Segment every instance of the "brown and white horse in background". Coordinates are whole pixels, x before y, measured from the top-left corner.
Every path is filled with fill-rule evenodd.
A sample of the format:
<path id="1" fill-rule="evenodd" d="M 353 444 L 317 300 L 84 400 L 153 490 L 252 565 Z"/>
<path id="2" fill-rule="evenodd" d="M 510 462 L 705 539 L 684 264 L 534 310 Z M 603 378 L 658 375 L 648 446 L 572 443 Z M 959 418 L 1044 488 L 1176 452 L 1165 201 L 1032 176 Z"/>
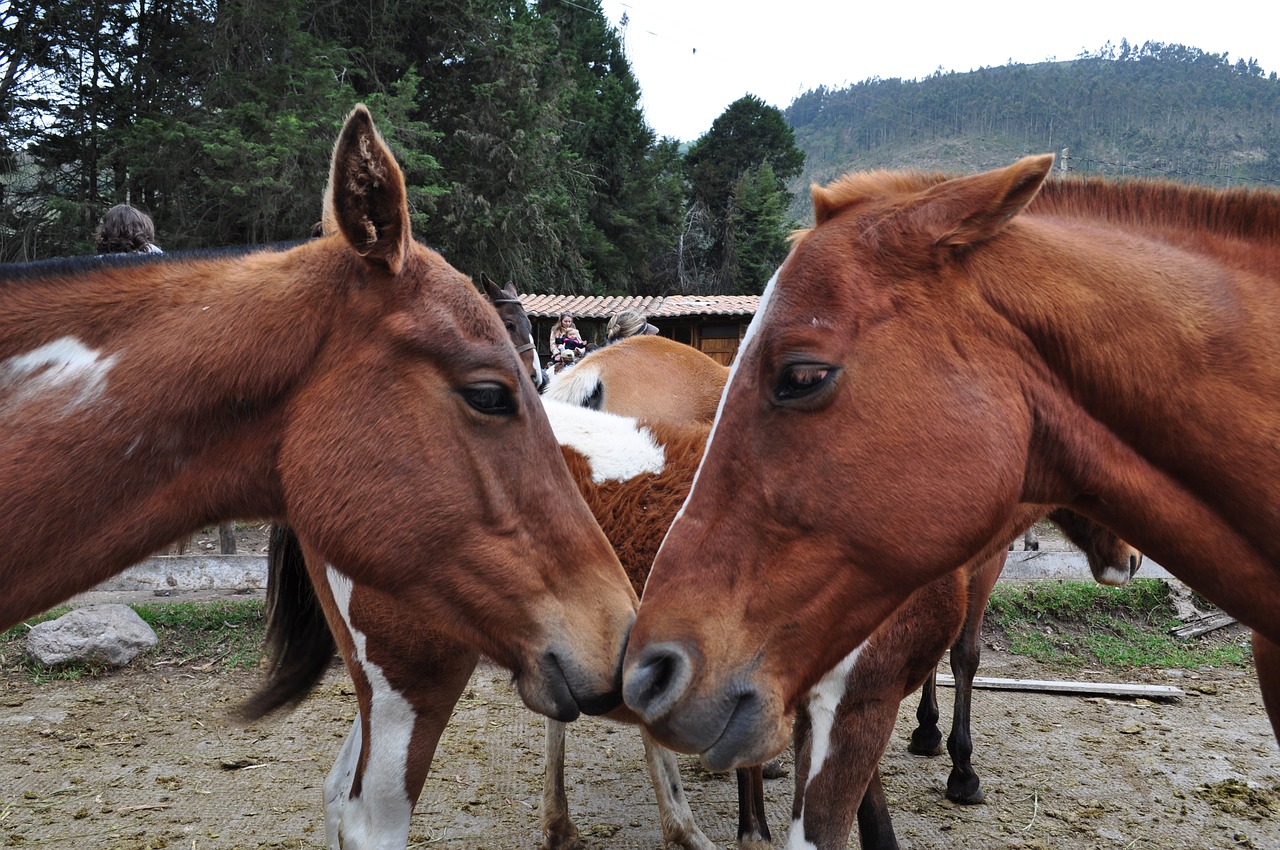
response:
<path id="1" fill-rule="evenodd" d="M 730 370 L 698 350 L 665 337 L 654 335 L 642 335 L 625 338 L 592 352 L 584 357 L 573 368 L 554 374 L 543 396 L 588 408 L 653 421 L 711 423 Z"/>
<path id="2" fill-rule="evenodd" d="M 738 356 L 696 484 L 657 557 L 626 652 L 624 696 L 660 740 L 720 768 L 760 761 L 785 745 L 791 714 L 829 671 L 868 650 L 867 639 L 912 593 L 1005 540 L 1026 505 L 1065 505 L 1113 529 L 1254 631 L 1255 664 L 1274 730 L 1280 727 L 1280 358 L 1280 193 L 1092 180 L 1049 180 L 1051 155 L 965 178 L 889 173 L 854 175 L 814 193 L 816 226 L 798 241 L 769 286 Z"/>
<path id="3" fill-rule="evenodd" d="M 415 651 L 419 677 L 434 681 L 433 707 L 411 722 L 395 700 L 366 701 L 361 711 L 386 720 L 398 759 L 424 771 L 465 680 L 465 660 L 483 653 L 509 669 L 527 706 L 563 720 L 619 704 L 619 660 L 637 600 L 611 548 L 573 487 L 540 403 L 492 309 L 461 274 L 411 236 L 403 176 L 365 109 L 359 106 L 347 120 L 336 143 L 324 209 L 326 235 L 290 249 L 89 258 L 0 267 L 0 532 L 7 544 L 0 562 L 0 629 L 8 627 L 102 581 L 182 535 L 222 521 L 255 516 L 289 521 L 329 616 L 346 624 L 353 638 L 342 646 L 354 676 L 377 680 L 387 652 Z M 429 646 L 365 643 L 359 629 L 387 598 L 432 626 Z M 387 786 L 390 771 L 364 763 L 363 789 L 405 798 L 420 790 Z M 358 800 L 343 828 L 346 848 L 370 846 Z M 287 617 L 294 600 L 274 600 Z"/>

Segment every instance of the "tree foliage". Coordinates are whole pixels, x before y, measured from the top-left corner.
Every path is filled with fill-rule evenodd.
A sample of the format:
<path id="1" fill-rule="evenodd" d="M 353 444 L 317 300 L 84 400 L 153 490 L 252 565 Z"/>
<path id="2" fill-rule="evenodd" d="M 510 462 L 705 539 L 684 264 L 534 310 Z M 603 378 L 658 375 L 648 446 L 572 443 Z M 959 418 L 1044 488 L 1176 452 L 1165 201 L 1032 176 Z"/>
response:
<path id="1" fill-rule="evenodd" d="M 465 271 L 516 280 L 523 290 L 622 293 L 653 288 L 676 239 L 684 202 L 675 147 L 654 138 L 639 109 L 639 89 L 616 37 L 596 3 L 535 5 L 487 0 L 424 4 L 309 4 L 296 0 L 15 0 L 0 4 L 0 125 L 0 259 L 24 259 L 83 252 L 103 210 L 126 199 L 150 211 L 165 249 L 303 238 L 318 218 L 330 147 L 345 113 L 359 100 L 369 102 L 407 174 L 416 231 Z"/>
<path id="2" fill-rule="evenodd" d="M 702 288 L 720 292 L 758 293 L 787 254 L 785 212 L 791 198 L 785 181 L 799 174 L 806 160 L 780 110 L 749 94 L 734 102 L 713 123 L 711 130 L 692 145 L 685 158 L 685 171 L 691 199 L 706 212 L 699 225 L 710 229 L 704 235 L 706 249 L 700 263 L 704 268 Z"/>

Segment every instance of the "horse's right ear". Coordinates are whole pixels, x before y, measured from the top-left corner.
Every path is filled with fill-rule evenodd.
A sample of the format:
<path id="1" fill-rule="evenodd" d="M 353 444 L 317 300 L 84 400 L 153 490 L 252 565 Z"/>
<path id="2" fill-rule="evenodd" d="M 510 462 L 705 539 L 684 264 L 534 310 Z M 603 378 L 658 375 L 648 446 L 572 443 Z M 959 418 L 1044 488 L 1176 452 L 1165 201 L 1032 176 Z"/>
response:
<path id="1" fill-rule="evenodd" d="M 400 271 L 409 247 L 411 234 L 404 177 L 391 152 L 378 132 L 366 106 L 357 105 L 345 122 L 334 149 L 329 184 L 325 194 L 324 223 L 326 232 L 340 231 L 360 255 L 370 262 L 384 266 L 394 275 Z"/>

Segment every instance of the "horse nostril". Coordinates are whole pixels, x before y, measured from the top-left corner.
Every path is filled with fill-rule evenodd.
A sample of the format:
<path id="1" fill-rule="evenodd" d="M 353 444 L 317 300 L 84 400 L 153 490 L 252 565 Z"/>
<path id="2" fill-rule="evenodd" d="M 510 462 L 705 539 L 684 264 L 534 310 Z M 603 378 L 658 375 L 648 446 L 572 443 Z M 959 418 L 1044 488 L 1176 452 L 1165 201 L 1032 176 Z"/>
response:
<path id="1" fill-rule="evenodd" d="M 665 643 L 647 647 L 625 676 L 623 694 L 625 702 L 647 722 L 663 717 L 678 703 L 692 680 L 692 664 L 687 652 L 677 644 Z"/>
<path id="2" fill-rule="evenodd" d="M 1130 578 L 1137 573 L 1142 561 L 1142 554 L 1135 552 L 1131 552 L 1129 556 L 1129 572 Z"/>

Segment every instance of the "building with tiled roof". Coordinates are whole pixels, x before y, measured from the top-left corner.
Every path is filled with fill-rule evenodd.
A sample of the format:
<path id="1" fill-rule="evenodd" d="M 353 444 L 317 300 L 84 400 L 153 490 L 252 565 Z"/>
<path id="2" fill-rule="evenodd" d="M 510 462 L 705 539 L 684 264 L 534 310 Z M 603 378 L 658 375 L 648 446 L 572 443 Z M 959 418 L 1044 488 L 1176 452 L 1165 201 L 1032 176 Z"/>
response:
<path id="1" fill-rule="evenodd" d="M 547 357 L 551 328 L 563 313 L 570 313 L 587 342 L 605 343 L 605 328 L 610 317 L 625 309 L 636 309 L 646 315 L 649 322 L 658 327 L 661 334 L 696 347 L 726 365 L 732 361 L 740 341 L 759 304 L 759 296 L 696 295 L 644 296 L 588 296 L 521 294 L 520 299 L 533 323 L 540 354 Z"/>

